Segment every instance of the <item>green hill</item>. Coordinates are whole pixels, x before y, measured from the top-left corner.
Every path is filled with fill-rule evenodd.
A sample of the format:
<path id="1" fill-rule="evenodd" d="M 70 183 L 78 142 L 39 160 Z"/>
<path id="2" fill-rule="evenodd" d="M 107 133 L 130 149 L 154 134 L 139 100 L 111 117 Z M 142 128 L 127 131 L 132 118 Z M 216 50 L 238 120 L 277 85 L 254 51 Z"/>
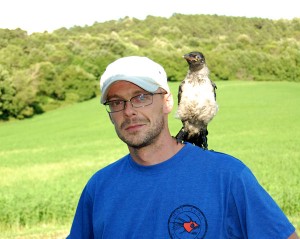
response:
<path id="1" fill-rule="evenodd" d="M 185 75 L 187 67 L 182 55 L 191 51 L 199 51 L 203 52 L 211 72 L 211 78 L 215 81 L 239 80 L 256 81 L 300 81 L 300 17 L 292 20 L 273 20 L 257 18 L 231 17 L 212 15 L 191 15 L 175 14 L 171 17 L 167 18 L 148 16 L 144 21 L 128 17 L 119 20 L 93 24 L 92 26 L 65 28 L 58 29 L 52 33 L 36 33 L 29 35 L 21 29 L 12 30 L 0 29 L 0 120 L 7 120 L 13 118 L 21 119 L 30 117 L 73 102 L 80 102 L 94 98 L 98 93 L 98 80 L 108 63 L 117 58 L 130 55 L 143 55 L 148 56 L 164 66 L 166 70 L 170 81 L 181 81 Z"/>

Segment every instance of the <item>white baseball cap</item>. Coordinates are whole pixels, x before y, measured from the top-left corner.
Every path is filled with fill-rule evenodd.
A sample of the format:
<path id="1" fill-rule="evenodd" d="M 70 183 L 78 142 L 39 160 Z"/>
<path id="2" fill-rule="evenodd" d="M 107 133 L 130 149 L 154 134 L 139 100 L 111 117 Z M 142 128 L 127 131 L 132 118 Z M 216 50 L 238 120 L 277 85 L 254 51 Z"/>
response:
<path id="1" fill-rule="evenodd" d="M 167 75 L 163 67 L 157 63 L 146 57 L 136 56 L 129 56 L 121 58 L 109 64 L 100 79 L 100 88 L 102 93 L 101 98 L 101 103 L 105 103 L 108 91 L 110 87 L 114 82 L 122 80 L 131 82 L 135 84 L 145 90 L 149 92 L 153 93 L 160 87 L 167 91 L 167 93 L 171 93 L 167 81 Z"/>

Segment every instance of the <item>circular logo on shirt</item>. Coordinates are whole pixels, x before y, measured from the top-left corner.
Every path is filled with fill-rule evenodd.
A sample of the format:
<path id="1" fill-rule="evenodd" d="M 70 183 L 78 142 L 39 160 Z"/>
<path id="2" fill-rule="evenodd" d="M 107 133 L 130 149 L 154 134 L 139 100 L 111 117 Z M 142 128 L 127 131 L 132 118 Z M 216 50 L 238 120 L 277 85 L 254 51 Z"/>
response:
<path id="1" fill-rule="evenodd" d="M 191 205 L 182 205 L 174 210 L 171 214 L 168 221 L 168 228 L 169 234 L 172 239 L 204 239 L 207 232 L 208 227 L 206 218 L 202 211 L 196 207 Z"/>

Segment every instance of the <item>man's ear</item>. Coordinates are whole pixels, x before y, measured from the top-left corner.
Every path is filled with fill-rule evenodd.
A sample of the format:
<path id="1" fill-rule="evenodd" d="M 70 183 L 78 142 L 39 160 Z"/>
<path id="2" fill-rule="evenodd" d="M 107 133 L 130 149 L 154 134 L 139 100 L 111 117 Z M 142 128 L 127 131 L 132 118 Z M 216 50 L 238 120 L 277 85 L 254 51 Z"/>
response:
<path id="1" fill-rule="evenodd" d="M 165 100 L 164 109 L 164 113 L 168 114 L 169 113 L 172 111 L 174 103 L 173 97 L 172 93 L 169 93 L 164 95 Z"/>

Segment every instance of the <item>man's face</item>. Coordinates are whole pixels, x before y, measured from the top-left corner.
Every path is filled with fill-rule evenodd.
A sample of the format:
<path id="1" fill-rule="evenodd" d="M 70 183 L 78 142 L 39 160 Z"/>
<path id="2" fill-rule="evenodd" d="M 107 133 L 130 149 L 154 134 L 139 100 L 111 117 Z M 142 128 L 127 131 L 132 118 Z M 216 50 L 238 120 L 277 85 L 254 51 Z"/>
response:
<path id="1" fill-rule="evenodd" d="M 130 147 L 137 148 L 141 148 L 149 145 L 155 142 L 159 137 L 162 131 L 165 127 L 165 120 L 166 118 L 163 109 L 164 99 L 163 95 L 154 95 L 152 104 L 144 107 L 138 108 L 133 108 L 130 102 L 126 102 L 125 109 L 114 113 L 110 113 L 111 119 L 115 127 L 116 132 L 120 139 L 124 142 Z M 118 81 L 113 84 L 110 88 L 107 97 L 107 101 L 118 100 L 129 100 L 133 97 L 145 93 L 149 93 L 136 85 L 132 83 L 125 81 Z"/>

